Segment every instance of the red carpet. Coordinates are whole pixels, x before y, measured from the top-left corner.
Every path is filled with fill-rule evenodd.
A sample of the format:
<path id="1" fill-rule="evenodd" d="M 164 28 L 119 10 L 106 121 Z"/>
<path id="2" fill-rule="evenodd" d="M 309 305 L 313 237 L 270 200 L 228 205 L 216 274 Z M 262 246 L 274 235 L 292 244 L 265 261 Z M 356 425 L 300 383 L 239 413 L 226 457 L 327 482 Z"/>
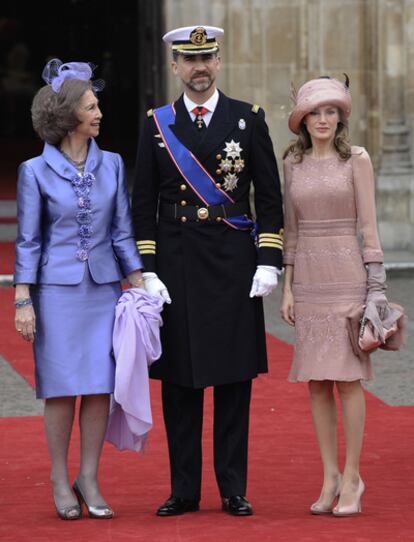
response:
<path id="1" fill-rule="evenodd" d="M 15 242 L 0 242 L 0 275 L 7 274 L 13 274 L 14 259 L 15 249 Z"/>
<path id="2" fill-rule="evenodd" d="M 414 409 L 389 407 L 367 393 L 367 428 L 362 470 L 367 489 L 363 504 L 363 515 L 356 518 L 317 517 L 308 514 L 308 506 L 318 495 L 321 476 L 319 459 L 309 412 L 306 386 L 287 384 L 286 379 L 291 353 L 291 347 L 269 336 L 270 375 L 261 377 L 255 382 L 252 406 L 249 485 L 247 494 L 254 504 L 255 515 L 248 518 L 232 518 L 220 512 L 212 465 L 211 414 L 211 393 L 207 392 L 203 494 L 200 512 L 174 518 L 157 518 L 153 511 L 169 493 L 169 483 L 166 442 L 161 416 L 158 382 L 151 385 L 155 426 L 150 436 L 148 451 L 143 455 L 119 452 L 109 445 L 105 446 L 102 462 L 101 481 L 104 493 L 116 512 L 115 520 L 98 521 L 87 518 L 73 522 L 63 522 L 55 516 L 48 482 L 49 468 L 47 452 L 41 417 L 1 419 L 0 474 L 1 481 L 0 502 L 0 539 L 4 542 L 30 541 L 93 542 L 155 541 L 160 542 L 330 542 L 336 541 L 377 542 L 414 541 L 414 467 L 413 456 L 414 442 Z M 33 382 L 33 368 L 30 349 L 13 331 L 11 303 L 13 292 L 9 289 L 0 289 L 0 352 L 29 382 Z M 70 455 L 71 475 L 76 476 L 79 442 L 76 428 Z"/>

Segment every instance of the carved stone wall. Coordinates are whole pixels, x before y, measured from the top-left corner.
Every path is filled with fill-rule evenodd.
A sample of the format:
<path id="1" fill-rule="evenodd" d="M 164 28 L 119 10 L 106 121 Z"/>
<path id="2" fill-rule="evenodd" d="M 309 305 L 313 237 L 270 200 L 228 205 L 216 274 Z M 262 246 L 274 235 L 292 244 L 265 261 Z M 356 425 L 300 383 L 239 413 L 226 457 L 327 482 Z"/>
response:
<path id="1" fill-rule="evenodd" d="M 344 71 L 350 76 L 353 107 L 350 128 L 352 143 L 367 147 L 378 175 L 377 187 L 378 213 L 381 237 L 385 249 L 414 248 L 414 175 L 411 163 L 411 153 L 414 143 L 414 0 L 164 0 L 166 29 L 190 25 L 208 24 L 223 27 L 225 31 L 221 53 L 223 64 L 218 86 L 232 97 L 258 103 L 264 108 L 279 160 L 291 137 L 287 124 L 287 116 L 291 106 L 289 95 L 291 81 L 297 87 L 307 79 L 325 74 L 341 78 Z M 171 75 L 167 75 L 169 99 L 177 96 L 181 86 Z"/>

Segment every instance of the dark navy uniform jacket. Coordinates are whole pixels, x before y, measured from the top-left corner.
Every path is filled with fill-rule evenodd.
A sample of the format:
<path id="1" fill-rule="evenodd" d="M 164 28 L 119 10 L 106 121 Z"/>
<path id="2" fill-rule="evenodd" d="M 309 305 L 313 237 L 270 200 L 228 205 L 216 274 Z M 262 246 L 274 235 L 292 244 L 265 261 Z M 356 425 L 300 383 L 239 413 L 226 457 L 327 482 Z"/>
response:
<path id="1" fill-rule="evenodd" d="M 135 175 L 132 209 L 136 238 L 146 271 L 154 271 L 166 285 L 172 298 L 172 304 L 164 307 L 162 335 L 163 355 L 151 368 L 151 377 L 194 388 L 248 380 L 267 369 L 262 299 L 249 299 L 249 292 L 257 264 L 281 267 L 283 226 L 282 203 L 277 165 L 263 110 L 251 104 L 231 99 L 220 93 L 219 100 L 206 132 L 200 134 L 193 123 L 181 97 L 175 104 L 176 118 L 171 128 L 179 140 L 193 153 L 222 189 L 226 189 L 235 202 L 248 202 L 250 190 L 253 182 L 255 214 L 258 230 L 258 247 L 249 231 L 236 230 L 224 223 L 213 220 L 187 221 L 160 216 L 158 210 L 160 202 L 182 206 L 205 206 L 178 171 L 162 141 L 150 110 L 140 138 Z M 223 167 L 228 161 L 239 166 L 239 172 L 231 171 L 238 181 L 229 184 Z M 238 149 L 237 161 L 233 160 L 229 148 Z"/>

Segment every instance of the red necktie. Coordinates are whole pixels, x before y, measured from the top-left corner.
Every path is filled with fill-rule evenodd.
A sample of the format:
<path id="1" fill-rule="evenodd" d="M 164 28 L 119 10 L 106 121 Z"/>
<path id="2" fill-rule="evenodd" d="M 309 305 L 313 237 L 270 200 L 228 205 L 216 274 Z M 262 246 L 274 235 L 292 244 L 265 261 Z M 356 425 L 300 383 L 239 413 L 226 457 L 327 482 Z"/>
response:
<path id="1" fill-rule="evenodd" d="M 196 115 L 195 121 L 194 121 L 196 126 L 198 130 L 201 130 L 206 127 L 205 123 L 202 116 L 210 111 L 206 108 L 202 106 L 198 106 L 194 108 L 190 111 Z"/>

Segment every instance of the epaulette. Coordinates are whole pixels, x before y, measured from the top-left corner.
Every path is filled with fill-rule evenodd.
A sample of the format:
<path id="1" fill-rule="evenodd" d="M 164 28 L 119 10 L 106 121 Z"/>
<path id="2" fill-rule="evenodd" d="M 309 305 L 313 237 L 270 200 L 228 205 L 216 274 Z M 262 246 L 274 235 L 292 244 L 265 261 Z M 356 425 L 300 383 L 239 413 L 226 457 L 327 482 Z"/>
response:
<path id="1" fill-rule="evenodd" d="M 257 114 L 260 108 L 260 105 L 256 104 L 253 104 L 252 108 L 251 109 L 252 112 L 256 114 Z"/>
<path id="2" fill-rule="evenodd" d="M 147 117 L 149 118 L 153 116 L 153 109 L 149 109 L 147 112 Z"/>

